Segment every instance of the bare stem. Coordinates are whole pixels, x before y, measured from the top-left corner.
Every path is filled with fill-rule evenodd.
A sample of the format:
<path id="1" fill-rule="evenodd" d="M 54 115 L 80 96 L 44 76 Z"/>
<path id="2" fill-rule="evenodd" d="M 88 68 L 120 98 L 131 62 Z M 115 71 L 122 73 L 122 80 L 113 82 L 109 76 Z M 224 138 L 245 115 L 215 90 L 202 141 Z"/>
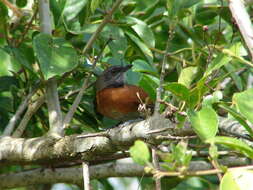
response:
<path id="1" fill-rule="evenodd" d="M 49 122 L 50 126 L 49 135 L 59 136 L 63 136 L 64 132 L 62 125 L 62 115 L 60 107 L 60 103 L 57 88 L 57 82 L 56 78 L 53 77 L 46 82 L 46 98 L 49 115 Z M 52 30 L 50 14 L 49 1 L 47 0 L 39 0 L 39 6 L 40 26 L 41 32 L 51 35 Z"/>
<path id="2" fill-rule="evenodd" d="M 88 163 L 84 162 L 82 162 L 83 174 L 83 180 L 84 186 L 84 190 L 90 190 L 90 178 L 89 171 L 89 167 Z"/>
<path id="3" fill-rule="evenodd" d="M 8 124 L 5 128 L 4 133 L 3 131 L 3 136 L 7 136 L 11 135 L 11 134 L 14 129 L 15 125 L 20 118 L 22 114 L 27 107 L 29 103 L 29 101 L 36 91 L 37 91 L 38 87 L 37 87 L 29 93 L 24 100 L 19 106 L 15 114 L 10 120 Z"/>

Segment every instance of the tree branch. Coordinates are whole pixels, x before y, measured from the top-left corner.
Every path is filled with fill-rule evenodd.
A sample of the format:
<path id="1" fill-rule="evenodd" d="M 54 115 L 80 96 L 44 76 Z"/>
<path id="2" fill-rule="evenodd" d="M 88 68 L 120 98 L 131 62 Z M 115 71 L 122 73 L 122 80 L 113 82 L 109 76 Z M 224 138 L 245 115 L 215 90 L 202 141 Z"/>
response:
<path id="1" fill-rule="evenodd" d="M 82 185 L 82 175 L 80 175 L 82 172 L 82 168 L 55 168 L 54 170 L 50 169 L 42 169 L 40 168 L 16 173 L 4 174 L 0 175 L 0 189 L 8 188 L 19 187 L 37 184 L 67 183 L 73 184 Z M 130 162 L 126 162 L 126 160 L 117 160 L 119 161 L 103 164 L 96 165 L 90 167 L 90 175 L 91 179 L 96 179 L 112 177 L 140 177 L 144 175 L 146 176 L 150 176 L 152 175 L 144 172 L 144 167 L 134 163 Z M 209 163 L 204 161 L 192 161 L 188 170 L 188 171 L 192 172 L 197 171 L 201 171 L 210 170 L 213 166 Z M 226 164 L 226 166 L 240 166 L 249 164 L 249 160 L 244 158 L 232 157 L 227 160 L 226 158 L 220 160 L 220 164 Z M 11 178 L 11 183 L 9 182 Z"/>
<path id="2" fill-rule="evenodd" d="M 15 125 L 20 118 L 24 111 L 27 107 L 29 103 L 29 101 L 34 94 L 37 90 L 39 85 L 37 85 L 26 97 L 24 100 L 19 106 L 15 114 L 10 120 L 8 124 L 5 128 L 3 134 L 3 136 L 7 136 L 11 135 L 11 134 L 14 129 Z"/>
<path id="3" fill-rule="evenodd" d="M 194 134 L 194 131 L 190 128 L 190 124 L 188 123 L 182 128 L 177 128 L 176 125 L 167 119 L 161 119 L 157 120 L 155 116 L 145 120 L 131 123 L 127 125 L 123 124 L 120 126 L 105 131 L 103 136 L 91 136 L 84 135 L 84 137 L 80 139 L 80 135 L 74 135 L 68 136 L 58 139 L 48 136 L 28 139 L 22 138 L 4 137 L 0 138 L 0 165 L 21 164 L 54 164 L 59 162 L 59 160 L 68 162 L 71 161 L 82 160 L 88 162 L 96 160 L 101 157 L 111 155 L 119 151 L 126 150 L 137 140 L 143 140 L 152 144 L 158 144 L 162 141 L 157 139 L 157 135 L 185 136 L 190 136 Z M 224 124 L 234 126 L 231 128 L 242 128 L 239 124 L 235 125 L 235 123 L 223 122 L 221 117 L 220 128 L 224 128 Z M 157 126 L 162 130 L 163 129 L 168 128 L 168 130 L 158 133 L 150 133 L 150 131 L 158 130 Z M 250 140 L 249 143 L 253 144 Z"/>
<path id="4" fill-rule="evenodd" d="M 248 50 L 250 54 L 251 60 L 253 60 L 253 30 L 251 21 L 249 16 L 244 5 L 244 1 L 240 0 L 230 0 L 229 3 L 229 8 L 232 14 L 233 18 L 234 18 L 239 29 L 248 48 Z"/>
<path id="5" fill-rule="evenodd" d="M 62 115 L 60 107 L 60 103 L 57 88 L 57 82 L 56 78 L 50 78 L 46 83 L 46 99 L 48 108 L 50 129 L 48 133 L 48 134 L 56 137 L 60 137 L 63 136 L 64 132 L 62 125 Z M 39 0 L 39 6 L 40 26 L 41 32 L 51 35 L 52 30 L 50 14 L 49 1 L 47 0 Z"/>

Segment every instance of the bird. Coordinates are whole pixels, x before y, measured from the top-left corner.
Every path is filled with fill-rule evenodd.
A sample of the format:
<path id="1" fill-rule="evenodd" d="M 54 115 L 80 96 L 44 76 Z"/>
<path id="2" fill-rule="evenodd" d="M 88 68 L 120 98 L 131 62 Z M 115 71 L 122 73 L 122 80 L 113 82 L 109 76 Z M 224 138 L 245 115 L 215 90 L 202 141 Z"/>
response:
<path id="1" fill-rule="evenodd" d="M 126 83 L 125 78 L 125 73 L 133 66 L 129 64 L 125 66 L 117 65 L 111 66 L 102 72 L 102 73 L 97 79 L 95 83 L 96 95 L 96 110 L 102 115 L 115 120 L 121 121 L 125 121 L 137 119 L 142 116 L 138 110 L 140 103 L 146 103 L 150 105 L 153 104 L 148 94 L 142 88 L 135 85 L 131 85 Z"/>

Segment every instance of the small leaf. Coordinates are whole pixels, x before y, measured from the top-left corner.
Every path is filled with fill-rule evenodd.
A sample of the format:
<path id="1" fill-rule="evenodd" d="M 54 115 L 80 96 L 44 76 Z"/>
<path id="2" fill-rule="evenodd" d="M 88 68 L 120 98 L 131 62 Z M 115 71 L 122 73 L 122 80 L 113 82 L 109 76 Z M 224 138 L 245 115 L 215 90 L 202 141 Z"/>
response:
<path id="1" fill-rule="evenodd" d="M 206 142 L 211 144 L 215 143 L 216 144 L 220 144 L 225 146 L 229 148 L 237 151 L 252 159 L 253 157 L 253 149 L 241 140 L 230 137 L 220 136 L 216 136 L 218 137 L 209 138 Z"/>
<path id="2" fill-rule="evenodd" d="M 135 24 L 131 26 L 138 35 L 148 46 L 153 47 L 155 46 L 155 39 L 154 35 L 152 31 L 146 23 L 141 20 L 138 19 L 133 17 L 127 16 L 125 19 L 130 22 L 134 22 Z"/>
<path id="3" fill-rule="evenodd" d="M 143 60 L 138 59 L 132 62 L 132 64 L 133 65 L 132 70 L 135 72 L 140 72 L 149 73 L 156 76 L 158 75 L 157 70 L 150 64 Z"/>
<path id="4" fill-rule="evenodd" d="M 180 73 L 179 80 L 178 78 L 178 83 L 185 85 L 186 87 L 190 87 L 191 84 L 197 72 L 197 67 L 196 67 L 190 66 L 192 67 L 187 67 L 183 69 Z"/>
<path id="5" fill-rule="evenodd" d="M 64 18 L 68 21 L 69 21 L 76 17 L 86 4 L 89 1 L 87 0 L 67 0 L 65 5 L 64 8 L 63 12 Z"/>
<path id="6" fill-rule="evenodd" d="M 56 39 L 52 39 L 50 35 L 45 34 L 41 33 L 36 36 L 33 40 L 33 48 L 39 62 L 40 67 L 43 74 L 46 80 L 57 75 L 60 76 L 66 72 L 67 72 L 73 69 L 77 66 L 78 62 L 78 57 L 76 51 L 72 48 L 70 44 L 68 43 L 63 39 L 58 38 Z"/>
<path id="7" fill-rule="evenodd" d="M 131 40 L 139 49 L 145 56 L 148 62 L 151 63 L 152 63 L 153 59 L 153 55 L 151 51 L 147 46 L 147 45 L 142 42 L 139 38 L 129 32 L 125 31 L 125 33 Z"/>
<path id="8" fill-rule="evenodd" d="M 233 101 L 239 110 L 241 114 L 247 118 L 247 120 L 249 120 L 253 125 L 253 113 L 252 115 L 253 107 L 253 88 L 251 88 L 243 92 L 239 93 L 235 93 L 233 96 Z"/>
<path id="9" fill-rule="evenodd" d="M 190 121 L 194 130 L 200 138 L 204 141 L 213 137 L 215 137 L 216 134 L 218 130 L 218 118 L 216 113 L 212 108 L 208 107 L 203 107 L 200 111 L 196 112 L 195 112 L 192 110 L 189 111 L 188 114 Z"/>
<path id="10" fill-rule="evenodd" d="M 211 74 L 213 71 L 218 69 L 229 62 L 232 58 L 223 54 L 219 54 L 218 57 L 217 57 L 209 64 L 207 69 L 204 75 L 205 77 Z"/>
<path id="11" fill-rule="evenodd" d="M 181 100 L 188 101 L 188 99 L 190 92 L 188 88 L 187 88 L 183 85 L 179 83 L 177 83 L 173 82 L 175 83 L 170 83 L 168 84 L 164 87 L 166 91 L 167 90 L 171 92 L 177 97 L 181 99 Z"/>
<path id="12" fill-rule="evenodd" d="M 137 142 L 136 140 L 134 144 L 130 149 L 130 154 L 134 161 L 139 164 L 141 165 L 145 165 L 149 162 L 150 158 L 150 153 L 148 147 L 143 141 L 137 140 Z"/>
<path id="13" fill-rule="evenodd" d="M 240 169 L 234 169 L 227 172 L 226 172 L 221 181 L 220 188 L 220 190 L 252 190 L 253 188 L 253 180 L 252 182 L 253 175 L 253 171 Z"/>

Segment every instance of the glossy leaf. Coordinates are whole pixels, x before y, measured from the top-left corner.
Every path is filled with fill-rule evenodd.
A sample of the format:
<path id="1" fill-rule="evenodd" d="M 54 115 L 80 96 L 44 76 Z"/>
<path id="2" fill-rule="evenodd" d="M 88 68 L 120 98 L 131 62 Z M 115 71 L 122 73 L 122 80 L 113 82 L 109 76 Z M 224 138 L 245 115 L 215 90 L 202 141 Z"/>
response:
<path id="1" fill-rule="evenodd" d="M 67 0 L 65 4 L 64 10 L 63 11 L 63 15 L 66 20 L 69 21 L 76 17 L 87 3 L 89 1 L 87 0 Z"/>
<path id="2" fill-rule="evenodd" d="M 242 141 L 241 140 L 230 137 L 220 136 L 216 136 L 218 137 L 214 137 L 207 140 L 206 142 L 212 144 L 212 143 L 219 144 L 223 145 L 233 150 L 235 150 L 239 152 L 252 159 L 253 157 L 253 149 L 248 145 Z"/>
<path id="3" fill-rule="evenodd" d="M 208 107 L 204 107 L 200 110 L 201 111 L 195 112 L 192 110 L 189 111 L 188 114 L 190 121 L 194 130 L 200 138 L 204 141 L 209 139 L 215 137 L 216 134 L 218 130 L 218 117 L 216 113 L 212 108 Z"/>
<path id="4" fill-rule="evenodd" d="M 138 72 L 149 73 L 153 75 L 158 76 L 157 70 L 150 64 L 143 60 L 138 59 L 134 61 L 133 60 L 132 65 L 133 65 L 132 70 L 136 72 Z"/>
<path id="5" fill-rule="evenodd" d="M 197 67 L 189 66 L 191 67 L 187 67 L 183 69 L 182 70 L 180 73 L 178 81 L 178 83 L 182 84 L 187 87 L 189 88 L 193 80 L 196 75 L 197 71 Z"/>
<path id="6" fill-rule="evenodd" d="M 149 162 L 150 158 L 150 153 L 148 147 L 143 141 L 137 140 L 137 142 L 136 140 L 134 144 L 130 149 L 130 154 L 133 160 L 137 163 L 141 165 L 145 165 Z"/>
<path id="7" fill-rule="evenodd" d="M 61 39 L 52 39 L 49 35 L 45 34 L 40 34 L 35 37 L 33 41 L 33 45 L 34 51 L 39 62 L 40 67 L 44 77 L 47 80 L 52 77 L 56 76 L 60 76 L 76 67 L 78 63 L 78 57 L 76 52 L 65 40 Z"/>
<path id="8" fill-rule="evenodd" d="M 168 83 L 170 84 L 166 84 L 164 88 L 172 93 L 178 98 L 185 101 L 189 101 L 188 100 L 190 92 L 188 88 L 183 85 L 179 83 Z"/>
<path id="9" fill-rule="evenodd" d="M 152 31 L 146 23 L 141 20 L 138 19 L 133 17 L 128 16 L 127 18 L 126 16 L 126 20 L 129 22 L 135 23 L 135 24 L 131 26 L 131 27 L 148 46 L 153 47 L 155 46 L 155 40 L 154 35 Z"/>
<path id="10" fill-rule="evenodd" d="M 153 59 L 153 55 L 149 48 L 138 38 L 134 35 L 129 32 L 125 31 L 125 32 L 127 35 L 132 41 L 139 49 L 145 56 L 148 61 L 148 62 L 152 63 Z"/>
<path id="11" fill-rule="evenodd" d="M 113 38 L 113 40 L 107 45 L 109 46 L 114 58 L 121 59 L 123 58 L 126 51 L 127 47 L 128 44 L 124 33 L 122 29 L 116 26 L 111 25 L 107 25 L 101 33 L 101 34 L 106 42 L 109 38 Z"/>
<path id="12" fill-rule="evenodd" d="M 238 169 L 234 169 L 232 170 L 228 170 L 230 171 L 226 172 L 221 181 L 220 188 L 220 190 L 252 190 L 253 188 L 253 180 L 252 182 L 253 175 L 253 171 L 249 170 Z"/>
<path id="13" fill-rule="evenodd" d="M 243 92 L 239 93 L 235 93 L 233 97 L 233 101 L 236 105 L 242 115 L 245 117 L 253 124 L 253 117 L 252 113 L 253 107 L 253 88 L 251 88 Z"/>
<path id="14" fill-rule="evenodd" d="M 230 62 L 232 58 L 228 56 L 221 54 L 219 54 L 210 64 L 209 66 L 208 64 L 208 67 L 205 73 L 205 76 L 208 76 L 209 75 L 214 71 L 218 69 L 229 62 L 229 60 Z"/>
<path id="15" fill-rule="evenodd" d="M 1 49 L 0 50 L 0 69 L 1 67 L 0 72 L 0 76 L 6 76 L 6 75 L 10 76 L 12 75 L 11 72 L 16 72 L 20 69 L 20 65 L 17 64 L 17 63 L 10 54 L 5 51 Z"/>

